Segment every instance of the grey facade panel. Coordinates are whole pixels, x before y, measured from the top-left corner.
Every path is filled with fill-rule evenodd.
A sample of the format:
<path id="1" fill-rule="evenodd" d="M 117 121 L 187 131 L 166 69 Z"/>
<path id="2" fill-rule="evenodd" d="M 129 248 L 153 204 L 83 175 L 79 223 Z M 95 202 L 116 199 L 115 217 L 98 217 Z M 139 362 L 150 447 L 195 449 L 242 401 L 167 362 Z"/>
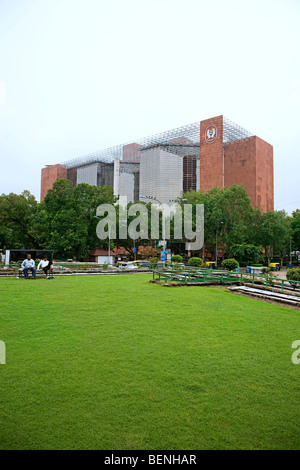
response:
<path id="1" fill-rule="evenodd" d="M 154 147 L 141 152 L 140 169 L 140 196 L 150 196 L 155 198 L 162 203 L 166 203 L 179 197 L 183 189 L 183 157 L 167 152 L 159 147 Z"/>
<path id="2" fill-rule="evenodd" d="M 77 184 L 86 183 L 92 185 L 97 186 L 97 173 L 98 163 L 91 165 L 83 167 L 79 167 L 77 170 Z"/>

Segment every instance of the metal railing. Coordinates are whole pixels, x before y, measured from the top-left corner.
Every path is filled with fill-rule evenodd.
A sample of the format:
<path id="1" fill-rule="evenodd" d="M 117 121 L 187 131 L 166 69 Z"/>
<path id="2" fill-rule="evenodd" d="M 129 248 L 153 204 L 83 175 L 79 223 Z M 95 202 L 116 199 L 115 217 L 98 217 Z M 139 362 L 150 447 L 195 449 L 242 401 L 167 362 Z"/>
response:
<path id="1" fill-rule="evenodd" d="M 242 283 L 261 284 L 267 287 L 280 287 L 283 291 L 285 288 L 290 290 L 291 288 L 296 289 L 300 288 L 300 281 L 291 280 L 274 277 L 268 274 L 260 274 L 242 273 L 230 271 L 223 271 L 201 268 L 194 268 L 190 267 L 186 268 L 182 267 L 170 267 L 172 268 L 158 269 L 153 269 L 153 280 L 165 281 L 166 283 L 170 281 L 182 283 L 202 283 L 210 281 L 217 281 L 221 283 L 226 283 L 235 282 Z"/>

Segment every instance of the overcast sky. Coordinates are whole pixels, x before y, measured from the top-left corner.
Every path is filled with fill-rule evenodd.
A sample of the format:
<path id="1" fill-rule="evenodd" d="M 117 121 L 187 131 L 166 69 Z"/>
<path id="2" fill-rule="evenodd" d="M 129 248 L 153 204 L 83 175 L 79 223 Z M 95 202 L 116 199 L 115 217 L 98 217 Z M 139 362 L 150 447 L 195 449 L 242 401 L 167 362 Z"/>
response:
<path id="1" fill-rule="evenodd" d="M 0 193 L 21 192 L 26 188 L 39 199 L 41 168 L 47 164 L 54 164 L 101 149 L 222 114 L 274 146 L 275 180 L 275 208 L 290 211 L 300 207 L 300 52 L 300 0 L 294 0 L 180 0 L 0 0 L 0 152 L 1 158 Z"/>

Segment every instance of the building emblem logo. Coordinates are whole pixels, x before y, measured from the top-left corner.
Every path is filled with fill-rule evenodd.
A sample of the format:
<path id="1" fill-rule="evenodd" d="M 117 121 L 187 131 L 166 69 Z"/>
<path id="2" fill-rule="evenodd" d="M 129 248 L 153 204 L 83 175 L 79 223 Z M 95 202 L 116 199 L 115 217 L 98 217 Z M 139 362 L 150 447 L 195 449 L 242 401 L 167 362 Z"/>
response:
<path id="1" fill-rule="evenodd" d="M 205 132 L 205 137 L 206 143 L 212 143 L 216 141 L 217 137 L 217 128 L 213 125 L 207 128 Z"/>

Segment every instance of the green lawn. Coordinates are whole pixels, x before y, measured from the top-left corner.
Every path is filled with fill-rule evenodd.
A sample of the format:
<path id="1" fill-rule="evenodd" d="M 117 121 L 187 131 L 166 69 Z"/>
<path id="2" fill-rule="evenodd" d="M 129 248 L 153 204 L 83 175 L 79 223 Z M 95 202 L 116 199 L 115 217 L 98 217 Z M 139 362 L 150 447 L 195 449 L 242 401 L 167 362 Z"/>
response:
<path id="1" fill-rule="evenodd" d="M 227 449 L 300 449 L 300 367 L 292 364 L 292 342 L 300 338 L 300 312 L 231 294 L 224 289 L 199 287 L 165 288 L 149 283 L 150 275 L 135 275 L 80 277 L 60 277 L 48 281 L 44 279 L 30 280 L 0 279 L 0 339 L 6 343 L 7 365 L 0 365 L 0 449 L 6 449 Z"/>

